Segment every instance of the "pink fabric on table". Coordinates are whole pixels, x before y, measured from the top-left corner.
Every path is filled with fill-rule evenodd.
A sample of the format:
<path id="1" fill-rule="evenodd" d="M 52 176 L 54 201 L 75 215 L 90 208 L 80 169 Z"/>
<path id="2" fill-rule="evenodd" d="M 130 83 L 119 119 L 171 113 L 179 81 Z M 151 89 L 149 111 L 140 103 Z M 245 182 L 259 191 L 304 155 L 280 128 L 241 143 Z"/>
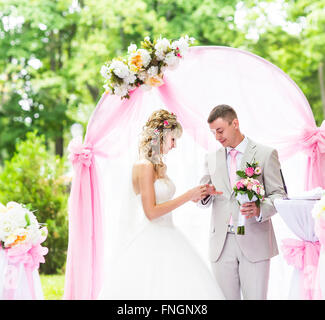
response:
<path id="1" fill-rule="evenodd" d="M 9 269 L 8 267 L 5 277 L 3 296 L 5 300 L 11 300 L 15 299 L 15 292 L 17 288 L 18 282 L 18 272 L 20 265 L 24 265 L 25 270 L 28 283 L 31 294 L 33 300 L 36 300 L 36 297 L 32 272 L 39 267 L 40 263 L 45 263 L 44 255 L 48 254 L 48 248 L 41 246 L 41 243 L 46 240 L 46 235 L 40 239 L 39 243 L 34 244 L 30 243 L 22 244 L 18 246 L 4 249 L 8 262 Z"/>
<path id="2" fill-rule="evenodd" d="M 264 59 L 246 51 L 232 48 L 211 46 L 212 47 L 192 47 L 174 72 L 168 69 L 164 75 L 164 84 L 148 93 L 139 88 L 131 92 L 130 99 L 124 99 L 104 93 L 92 115 L 88 124 L 84 142 L 76 141 L 69 146 L 74 169 L 74 174 L 69 202 L 69 238 L 64 295 L 65 299 L 94 299 L 98 296 L 103 278 L 103 261 L 104 249 L 102 199 L 107 196 L 101 188 L 101 177 L 98 158 L 103 156 L 111 159 L 126 154 L 128 145 L 138 137 L 138 129 L 148 120 L 144 117 L 146 111 L 163 107 L 176 114 L 185 131 L 192 137 L 193 141 L 208 151 L 215 150 L 218 146 L 208 127 L 207 118 L 212 108 L 218 104 L 225 103 L 234 107 L 240 120 L 241 130 L 254 140 L 278 148 L 280 160 L 289 158 L 299 151 L 303 151 L 310 155 L 310 163 L 306 170 L 306 188 L 311 189 L 318 186 L 324 186 L 324 181 L 317 178 L 320 169 L 324 173 L 325 162 L 322 144 L 323 138 L 322 128 L 318 129 L 308 102 L 299 88 L 283 71 Z M 153 91 L 159 99 L 160 103 L 150 97 Z"/>
<path id="3" fill-rule="evenodd" d="M 284 239 L 282 242 L 282 249 L 284 258 L 288 264 L 293 266 L 302 272 L 302 286 L 301 284 L 302 292 L 301 294 L 304 299 L 310 300 L 314 299 L 315 290 L 316 282 L 317 267 L 319 258 L 320 250 L 320 245 L 319 241 L 315 242 L 304 241 L 300 240 L 292 239 Z"/>

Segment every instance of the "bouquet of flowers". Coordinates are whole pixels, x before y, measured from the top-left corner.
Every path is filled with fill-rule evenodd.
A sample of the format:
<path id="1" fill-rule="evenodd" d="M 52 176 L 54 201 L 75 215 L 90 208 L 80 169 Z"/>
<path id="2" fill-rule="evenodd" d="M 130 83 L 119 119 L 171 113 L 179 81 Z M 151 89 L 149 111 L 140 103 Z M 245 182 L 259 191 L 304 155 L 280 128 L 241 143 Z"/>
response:
<path id="1" fill-rule="evenodd" d="M 48 249 L 39 245 L 47 238 L 47 228 L 39 224 L 34 214 L 21 204 L 14 202 L 10 202 L 5 206 L 0 203 L 0 241 L 2 249 L 4 249 L 7 254 L 10 263 L 10 259 L 14 263 L 21 262 L 33 269 L 39 266 L 39 262 L 44 263 L 45 261 L 43 255 L 47 254 Z"/>
<path id="2" fill-rule="evenodd" d="M 141 43 L 141 47 L 137 48 L 136 44 L 131 44 L 128 48 L 128 53 L 126 57 L 119 57 L 105 63 L 102 67 L 100 72 L 104 79 L 104 87 L 106 92 L 120 96 L 122 98 L 129 98 L 129 92 L 141 86 L 145 90 L 149 90 L 153 87 L 157 87 L 163 85 L 163 72 L 167 69 L 175 69 L 179 62 L 186 52 L 190 45 L 194 43 L 195 39 L 191 37 L 186 36 L 174 41 L 171 41 L 165 38 L 160 38 L 151 42 L 150 37 L 146 37 Z"/>
<path id="3" fill-rule="evenodd" d="M 257 162 L 251 163 L 253 164 L 246 163 L 246 169 L 243 171 L 236 171 L 237 175 L 242 178 L 238 181 L 237 181 L 233 189 L 235 193 L 235 196 L 240 206 L 241 205 L 248 202 L 256 202 L 257 206 L 260 206 L 260 201 L 264 200 L 265 191 L 263 185 L 255 178 L 259 176 L 262 172 L 261 168 L 259 167 Z M 245 233 L 245 217 L 240 214 L 239 216 L 238 223 L 237 234 L 244 235 Z"/>

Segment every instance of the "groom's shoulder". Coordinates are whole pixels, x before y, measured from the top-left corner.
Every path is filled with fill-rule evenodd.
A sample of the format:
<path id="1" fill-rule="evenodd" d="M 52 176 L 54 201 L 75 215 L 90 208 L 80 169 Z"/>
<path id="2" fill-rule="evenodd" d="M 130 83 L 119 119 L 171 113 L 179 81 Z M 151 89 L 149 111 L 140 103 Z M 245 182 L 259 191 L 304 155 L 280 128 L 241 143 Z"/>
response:
<path id="1" fill-rule="evenodd" d="M 271 154 L 275 152 L 277 152 L 277 151 L 274 147 L 264 144 L 256 142 L 252 140 L 251 139 L 251 143 L 254 145 L 255 145 L 256 150 L 261 153 L 266 154 Z"/>

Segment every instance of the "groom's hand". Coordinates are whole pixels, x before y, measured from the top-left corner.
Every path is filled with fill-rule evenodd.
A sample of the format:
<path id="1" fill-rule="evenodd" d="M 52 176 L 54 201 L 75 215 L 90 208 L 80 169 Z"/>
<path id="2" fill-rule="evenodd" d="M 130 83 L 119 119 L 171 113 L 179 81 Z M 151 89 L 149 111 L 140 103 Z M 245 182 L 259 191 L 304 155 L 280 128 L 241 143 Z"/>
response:
<path id="1" fill-rule="evenodd" d="M 220 191 L 218 191 L 216 190 L 214 186 L 215 185 L 210 184 L 206 184 L 206 192 L 201 196 L 203 197 L 193 200 L 192 201 L 196 203 L 197 203 L 197 202 L 202 200 L 208 196 L 213 195 L 220 195 L 224 193 Z"/>
<path id="2" fill-rule="evenodd" d="M 250 218 L 254 216 L 259 217 L 260 213 L 260 206 L 259 208 L 256 204 L 256 202 L 248 202 L 243 204 L 242 204 L 240 208 L 241 214 L 245 215 L 247 217 L 245 218 Z"/>

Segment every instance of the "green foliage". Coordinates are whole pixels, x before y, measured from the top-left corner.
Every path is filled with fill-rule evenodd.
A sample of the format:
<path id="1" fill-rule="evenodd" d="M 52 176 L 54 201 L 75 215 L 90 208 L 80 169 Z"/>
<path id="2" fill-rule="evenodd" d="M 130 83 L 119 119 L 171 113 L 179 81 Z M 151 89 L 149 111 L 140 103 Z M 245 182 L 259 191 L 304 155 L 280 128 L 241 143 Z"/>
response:
<path id="1" fill-rule="evenodd" d="M 48 230 L 48 238 L 43 244 L 48 247 L 49 251 L 45 258 L 46 262 L 41 264 L 40 271 L 47 274 L 54 273 L 62 271 L 65 264 L 68 234 L 67 207 L 68 194 L 67 186 L 63 175 L 65 168 L 63 160 L 56 156 L 51 156 L 47 151 L 44 144 L 44 136 L 37 136 L 36 132 L 27 133 L 26 140 L 17 143 L 16 152 L 10 161 L 6 161 L 3 169 L 0 173 L 0 202 L 5 204 L 10 201 L 14 201 L 28 205 L 32 210 L 36 210 L 35 215 L 40 223 L 46 223 Z"/>
<path id="2" fill-rule="evenodd" d="M 27 132 L 36 129 L 46 137 L 46 143 L 61 156 L 69 138 L 70 125 L 74 122 L 82 124 L 85 130 L 91 113 L 104 90 L 99 68 L 108 60 L 125 53 L 130 42 L 139 45 L 146 35 L 155 38 L 161 36 L 174 39 L 186 34 L 196 38 L 196 45 L 208 45 L 229 46 L 250 51 L 270 61 L 282 69 L 296 82 L 308 99 L 319 126 L 324 117 L 325 103 L 325 84 L 320 71 L 325 75 L 325 0 L 309 0 L 285 1 L 278 15 L 284 16 L 287 24 L 301 26 L 301 32 L 291 33 L 281 25 L 274 23 L 274 17 L 270 16 L 268 6 L 280 4 L 279 0 L 219 0 L 81 0 L 77 1 L 53 0 L 0 0 L 0 163 L 12 156 L 15 149 L 16 142 L 23 138 Z M 23 16 L 22 22 L 11 28 L 2 21 Z M 32 58 L 38 59 L 41 67 L 35 68 L 29 63 Z M 243 22 L 238 21 L 239 11 L 247 12 Z M 252 29 L 259 35 L 257 39 L 249 37 Z M 23 101 L 29 101 L 27 105 L 21 105 Z"/>

